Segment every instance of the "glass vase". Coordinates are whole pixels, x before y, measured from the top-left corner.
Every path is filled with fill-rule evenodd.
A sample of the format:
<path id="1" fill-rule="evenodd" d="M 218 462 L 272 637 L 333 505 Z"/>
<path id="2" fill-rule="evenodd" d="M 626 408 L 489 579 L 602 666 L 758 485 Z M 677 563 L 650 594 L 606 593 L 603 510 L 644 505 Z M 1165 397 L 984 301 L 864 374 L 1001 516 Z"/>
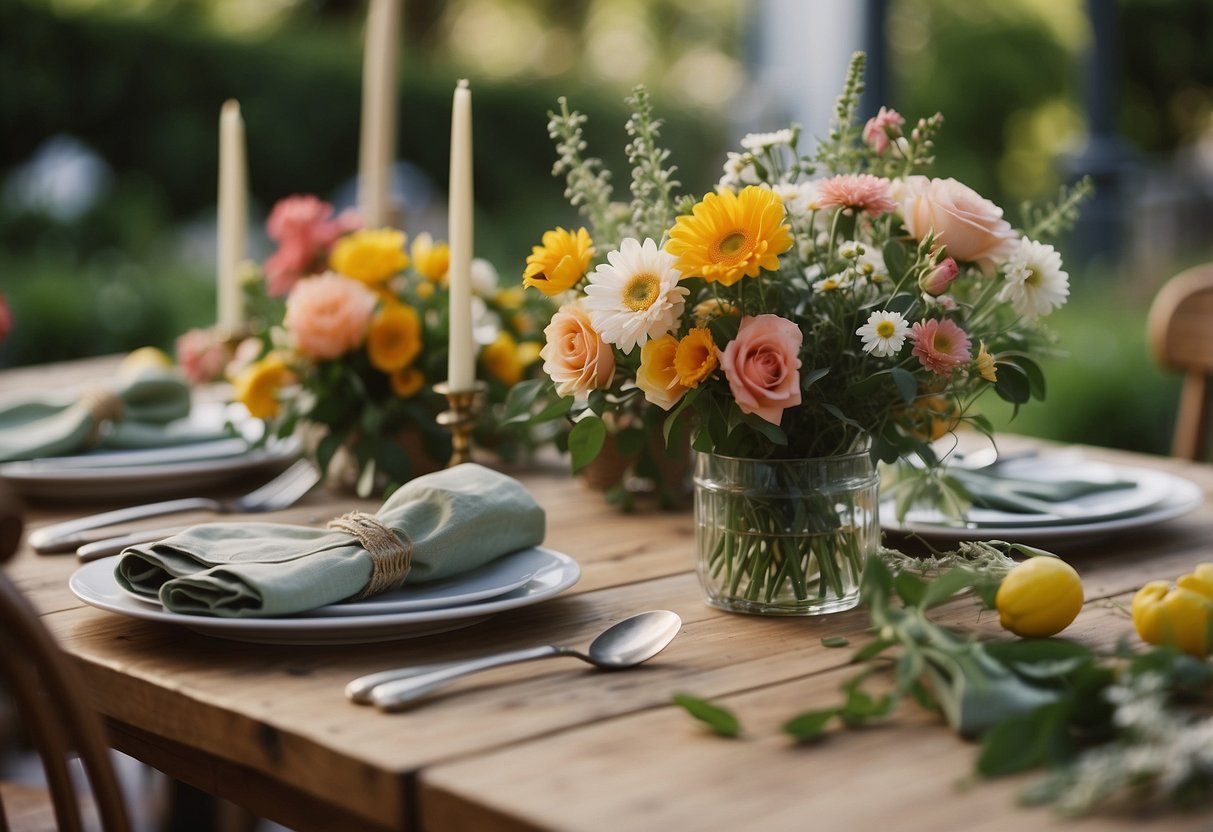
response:
<path id="1" fill-rule="evenodd" d="M 707 603 L 728 611 L 772 615 L 814 615 L 850 609 L 858 604 L 863 564 L 879 545 L 878 476 L 867 450 L 828 457 L 780 460 L 736 458 L 697 452 L 694 479 L 698 575 Z"/>

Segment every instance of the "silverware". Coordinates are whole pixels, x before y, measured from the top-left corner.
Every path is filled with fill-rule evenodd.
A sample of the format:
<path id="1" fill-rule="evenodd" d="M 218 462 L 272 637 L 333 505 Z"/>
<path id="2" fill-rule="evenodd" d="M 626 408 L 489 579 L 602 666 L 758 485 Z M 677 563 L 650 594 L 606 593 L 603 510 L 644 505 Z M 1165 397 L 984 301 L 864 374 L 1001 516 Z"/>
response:
<path id="1" fill-rule="evenodd" d="M 279 510 L 292 505 L 320 481 L 320 474 L 309 460 L 299 460 L 261 487 L 243 496 L 222 500 L 202 497 L 186 498 L 137 506 L 106 512 L 48 526 L 32 531 L 27 539 L 38 553 L 49 553 L 71 551 L 84 544 L 95 542 L 95 537 L 81 534 L 90 530 L 156 516 L 195 510 L 207 510 L 219 513 L 252 513 Z"/>
<path id="2" fill-rule="evenodd" d="M 188 527 L 180 526 L 174 527 L 162 527 L 137 531 L 112 537 L 106 537 L 78 547 L 76 551 L 78 560 L 82 562 L 88 562 L 119 553 L 129 546 L 133 545 L 161 540 L 184 531 Z"/>
<path id="3" fill-rule="evenodd" d="M 444 684 L 475 672 L 510 664 L 560 656 L 573 656 L 603 669 L 613 670 L 633 667 L 656 655 L 670 643 L 681 628 L 681 618 L 671 611 L 655 610 L 636 615 L 619 622 L 599 634 L 584 652 L 570 647 L 549 645 L 516 650 L 472 660 L 439 666 L 417 667 L 377 673 L 355 679 L 346 686 L 346 696 L 359 704 L 372 703 L 384 711 L 399 711 Z"/>

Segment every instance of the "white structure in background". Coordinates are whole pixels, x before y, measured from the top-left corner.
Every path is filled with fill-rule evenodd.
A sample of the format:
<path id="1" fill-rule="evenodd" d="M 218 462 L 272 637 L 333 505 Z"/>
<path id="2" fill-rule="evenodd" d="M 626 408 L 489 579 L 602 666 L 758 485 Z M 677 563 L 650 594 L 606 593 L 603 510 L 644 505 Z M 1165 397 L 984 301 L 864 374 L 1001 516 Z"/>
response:
<path id="1" fill-rule="evenodd" d="M 7 205 L 19 211 L 43 213 L 61 222 L 74 222 L 90 210 L 110 187 L 114 174 L 100 155 L 76 138 L 65 134 L 58 134 L 44 141 L 29 160 L 12 171 L 3 183 L 2 194 Z"/>
<path id="2" fill-rule="evenodd" d="M 747 35 L 746 61 L 749 72 L 749 83 L 739 97 L 740 105 L 734 108 L 737 133 L 771 131 L 795 122 L 800 125 L 806 138 L 826 135 L 828 131 L 835 101 L 840 91 L 852 53 L 863 48 L 865 3 L 854 0 L 755 0 L 756 9 L 751 30 Z M 814 143 L 810 140 L 801 145 L 802 150 L 811 150 Z"/>

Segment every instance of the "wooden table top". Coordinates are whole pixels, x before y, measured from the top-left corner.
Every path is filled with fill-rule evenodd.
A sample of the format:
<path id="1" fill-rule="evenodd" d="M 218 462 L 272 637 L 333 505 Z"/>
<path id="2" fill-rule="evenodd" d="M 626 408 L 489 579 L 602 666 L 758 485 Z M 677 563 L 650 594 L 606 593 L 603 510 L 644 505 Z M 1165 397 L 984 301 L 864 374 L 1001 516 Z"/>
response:
<path id="1" fill-rule="evenodd" d="M 575 557 L 584 572 L 579 584 L 553 600 L 447 634 L 383 644 L 320 647 L 252 645 L 209 638 L 178 627 L 128 619 L 83 605 L 66 589 L 74 558 L 36 555 L 25 546 L 8 569 L 84 676 L 86 694 L 106 718 L 116 747 L 198 787 L 298 829 L 554 830 L 813 829 L 989 830 L 1062 827 L 1046 809 L 1020 809 L 1014 801 L 1026 778 L 971 783 L 977 747 L 954 736 L 937 717 L 908 704 L 887 726 L 833 735 L 811 747 L 795 747 L 780 734 L 778 726 L 794 713 L 838 702 L 840 684 L 853 674 L 849 649 L 826 649 L 820 639 L 837 634 L 862 643 L 866 618 L 862 610 L 809 619 L 765 618 L 724 613 L 703 604 L 693 570 L 694 534 L 690 512 L 621 514 L 554 465 L 518 474 L 548 512 L 547 545 Z M 353 677 L 373 671 L 544 643 L 583 644 L 613 621 L 653 607 L 676 611 L 684 630 L 660 656 L 635 671 L 601 674 L 572 659 L 501 668 L 461 681 L 415 710 L 389 715 L 345 701 L 342 687 Z M 1063 551 L 1084 577 L 1088 603 L 1065 635 L 1102 650 L 1134 634 L 1123 608 L 1139 585 L 1153 578 L 1172 578 L 1213 555 L 1213 504 L 1208 502 L 1182 519 Z M 712 699 L 734 709 L 746 731 L 735 741 L 713 737 L 670 701 L 680 691 Z M 351 509 L 375 507 L 339 493 L 319 491 L 271 519 L 315 525 Z M 1213 468 L 1167 459 L 1085 448 L 1090 457 L 1176 472 L 1213 491 Z M 997 618 L 962 600 L 942 612 L 957 623 L 997 633 Z M 26 529 L 100 508 L 75 505 L 32 505 Z M 1169 816 L 1158 829 L 1208 829 L 1213 815 Z M 1100 817 L 1079 828 L 1139 829 L 1140 818 Z M 30 371 L 0 373 L 6 393 Z"/>

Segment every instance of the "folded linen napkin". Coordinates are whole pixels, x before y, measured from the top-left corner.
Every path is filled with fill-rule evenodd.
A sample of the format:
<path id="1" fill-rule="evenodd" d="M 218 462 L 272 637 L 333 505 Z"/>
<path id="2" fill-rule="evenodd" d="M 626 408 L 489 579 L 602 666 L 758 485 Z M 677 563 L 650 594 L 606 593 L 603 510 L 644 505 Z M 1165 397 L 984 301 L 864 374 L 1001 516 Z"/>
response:
<path id="1" fill-rule="evenodd" d="M 1135 487 L 1136 482 L 1129 480 L 1087 480 L 1081 479 L 1047 480 L 1001 475 L 995 470 L 970 470 L 954 468 L 949 470 L 949 475 L 962 486 L 974 506 L 1016 513 L 1052 513 L 1058 503 L 1062 503 L 1092 494 Z"/>
<path id="2" fill-rule="evenodd" d="M 124 588 L 150 599 L 157 599 L 172 612 L 238 618 L 288 615 L 397 586 L 404 580 L 415 583 L 445 578 L 470 570 L 508 553 L 543 542 L 545 514 L 529 492 L 513 478 L 471 463 L 416 478 L 396 491 L 374 515 L 345 516 L 333 522 L 337 530 L 268 523 L 218 523 L 199 525 L 157 543 L 134 546 L 124 551 L 116 567 L 116 578 Z"/>
<path id="3" fill-rule="evenodd" d="M 190 390 L 185 381 L 169 371 L 157 368 L 146 368 L 134 374 L 122 375 L 86 390 L 71 399 L 55 400 L 44 397 L 31 397 L 0 406 L 0 462 L 76 454 L 95 448 L 124 449 L 160 447 L 212 440 L 229 434 L 225 431 L 201 427 L 184 421 L 190 410 Z"/>

